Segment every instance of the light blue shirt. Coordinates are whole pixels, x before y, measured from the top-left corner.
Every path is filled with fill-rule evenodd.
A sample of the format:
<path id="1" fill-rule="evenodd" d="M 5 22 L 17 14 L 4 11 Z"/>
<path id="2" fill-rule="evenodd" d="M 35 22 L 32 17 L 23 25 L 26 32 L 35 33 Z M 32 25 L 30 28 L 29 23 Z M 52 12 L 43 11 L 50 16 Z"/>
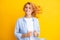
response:
<path id="1" fill-rule="evenodd" d="M 23 18 L 19 18 L 16 23 L 15 32 L 14 33 L 18 40 L 30 40 L 30 38 L 28 37 L 23 38 L 21 37 L 23 33 L 24 34 L 28 32 L 26 25 L 27 27 L 27 24 L 24 18 L 23 16 Z M 38 32 L 39 36 L 40 34 L 40 27 L 39 22 L 37 18 L 32 17 L 33 24 L 34 30 L 34 31 Z M 33 36 L 34 40 L 39 40 L 37 37 Z"/>

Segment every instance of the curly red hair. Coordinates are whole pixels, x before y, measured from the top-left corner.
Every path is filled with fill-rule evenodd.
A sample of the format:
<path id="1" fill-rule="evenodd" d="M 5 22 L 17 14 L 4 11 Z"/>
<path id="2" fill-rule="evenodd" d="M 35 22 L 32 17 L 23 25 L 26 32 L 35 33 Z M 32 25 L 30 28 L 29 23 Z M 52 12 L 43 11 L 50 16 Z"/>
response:
<path id="1" fill-rule="evenodd" d="M 33 9 L 32 16 L 34 16 L 34 18 L 39 11 L 40 11 L 38 7 L 34 4 L 30 2 L 27 2 L 24 6 L 23 10 L 24 10 L 27 4 L 31 5 Z M 40 6 L 39 5 L 39 7 L 40 7 Z"/>

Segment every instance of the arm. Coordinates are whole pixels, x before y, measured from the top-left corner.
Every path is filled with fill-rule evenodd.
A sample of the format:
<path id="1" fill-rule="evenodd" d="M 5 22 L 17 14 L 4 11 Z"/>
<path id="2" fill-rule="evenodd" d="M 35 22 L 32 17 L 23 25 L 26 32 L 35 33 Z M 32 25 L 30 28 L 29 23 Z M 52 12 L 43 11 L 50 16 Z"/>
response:
<path id="1" fill-rule="evenodd" d="M 34 34 L 35 36 L 39 36 L 40 34 L 40 28 L 38 19 L 36 19 L 35 24 L 35 29 Z"/>
<path id="2" fill-rule="evenodd" d="M 17 21 L 14 34 L 15 34 L 15 36 L 19 39 L 20 39 L 22 35 L 19 31 L 20 31 L 19 25 L 19 21 Z"/>
<path id="3" fill-rule="evenodd" d="M 37 31 L 40 36 L 40 27 L 38 19 L 37 20 L 37 25 L 36 23 L 37 27 Z"/>

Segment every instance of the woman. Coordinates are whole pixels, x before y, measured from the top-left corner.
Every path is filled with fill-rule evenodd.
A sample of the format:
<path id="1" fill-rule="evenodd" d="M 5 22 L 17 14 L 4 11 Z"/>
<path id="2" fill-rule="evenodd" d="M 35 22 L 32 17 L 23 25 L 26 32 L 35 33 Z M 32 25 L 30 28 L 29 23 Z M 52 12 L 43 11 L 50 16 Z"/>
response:
<path id="1" fill-rule="evenodd" d="M 38 11 L 36 6 L 33 4 L 29 2 L 27 2 L 24 6 L 23 11 L 24 9 L 25 15 L 24 17 L 17 20 L 15 31 L 15 34 L 18 40 L 38 40 L 38 38 L 37 38 L 40 33 L 39 24 L 38 19 L 34 17 L 37 11 Z"/>

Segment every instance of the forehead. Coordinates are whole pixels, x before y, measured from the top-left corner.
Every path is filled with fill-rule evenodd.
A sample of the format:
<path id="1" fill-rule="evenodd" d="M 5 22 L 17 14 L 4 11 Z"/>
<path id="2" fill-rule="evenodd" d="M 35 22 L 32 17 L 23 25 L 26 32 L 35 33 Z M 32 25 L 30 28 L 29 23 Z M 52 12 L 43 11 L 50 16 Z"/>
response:
<path id="1" fill-rule="evenodd" d="M 26 7 L 32 7 L 32 5 L 30 4 L 26 4 Z"/>

